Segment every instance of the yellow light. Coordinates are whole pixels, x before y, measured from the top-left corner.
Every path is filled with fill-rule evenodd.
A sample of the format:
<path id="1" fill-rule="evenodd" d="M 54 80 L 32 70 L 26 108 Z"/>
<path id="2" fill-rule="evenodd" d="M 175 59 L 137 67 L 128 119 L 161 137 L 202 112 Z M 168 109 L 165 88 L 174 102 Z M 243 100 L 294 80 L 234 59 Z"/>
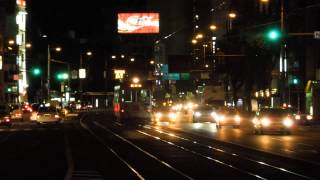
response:
<path id="1" fill-rule="evenodd" d="M 58 47 L 54 49 L 58 52 L 62 51 L 61 50 L 61 49 L 62 48 Z"/>
<path id="2" fill-rule="evenodd" d="M 217 26 L 215 25 L 210 25 L 210 30 L 216 30 L 217 28 Z"/>
<path id="3" fill-rule="evenodd" d="M 140 81 L 141 80 L 137 77 L 135 77 L 132 79 L 133 83 L 139 83 Z"/>
<path id="4" fill-rule="evenodd" d="M 264 3 L 268 3 L 270 1 L 268 0 L 260 0 L 260 2 Z"/>
<path id="5" fill-rule="evenodd" d="M 196 39 L 202 39 L 203 38 L 203 34 L 200 33 L 196 35 Z"/>
<path id="6" fill-rule="evenodd" d="M 232 12 L 233 13 L 230 13 L 228 14 L 229 18 L 233 19 L 236 18 L 237 15 L 236 14 Z"/>
<path id="7" fill-rule="evenodd" d="M 9 40 L 9 44 L 11 45 L 14 44 L 14 40 Z"/>
<path id="8" fill-rule="evenodd" d="M 198 41 L 196 39 L 192 39 L 191 43 L 192 41 L 192 44 L 197 44 Z"/>
<path id="9" fill-rule="evenodd" d="M 29 43 L 27 43 L 26 46 L 27 48 L 31 48 L 33 46 Z"/>

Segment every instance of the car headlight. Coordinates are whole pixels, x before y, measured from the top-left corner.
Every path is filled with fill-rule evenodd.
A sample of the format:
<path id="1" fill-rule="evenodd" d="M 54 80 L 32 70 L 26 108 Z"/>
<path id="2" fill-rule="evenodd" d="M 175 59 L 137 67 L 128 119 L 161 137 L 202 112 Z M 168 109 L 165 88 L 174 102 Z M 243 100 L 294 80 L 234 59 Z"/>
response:
<path id="1" fill-rule="evenodd" d="M 307 120 L 312 120 L 313 117 L 311 115 L 307 115 Z"/>
<path id="2" fill-rule="evenodd" d="M 258 119 L 259 118 L 255 117 L 252 119 L 252 123 L 255 125 L 256 125 L 260 122 L 258 122 Z"/>
<path id="3" fill-rule="evenodd" d="M 272 123 L 271 122 L 269 119 L 265 118 L 261 120 L 261 124 L 264 126 L 268 126 Z"/>
<path id="4" fill-rule="evenodd" d="M 212 112 L 210 115 L 214 118 L 217 116 L 215 112 Z"/>
<path id="5" fill-rule="evenodd" d="M 219 115 L 218 117 L 218 121 L 225 121 L 225 116 L 223 115 Z"/>
<path id="6" fill-rule="evenodd" d="M 60 116 L 58 115 L 53 116 L 56 118 L 60 118 Z"/>
<path id="7" fill-rule="evenodd" d="M 238 115 L 236 115 L 234 119 L 236 122 L 240 122 L 241 121 L 241 117 Z"/>
<path id="8" fill-rule="evenodd" d="M 195 112 L 195 116 L 197 117 L 201 117 L 199 116 L 203 115 L 199 112 Z"/>
<path id="9" fill-rule="evenodd" d="M 293 120 L 291 119 L 287 118 L 283 120 L 283 125 L 287 127 L 291 127 L 293 124 Z"/>
<path id="10" fill-rule="evenodd" d="M 172 112 L 169 113 L 169 118 L 174 119 L 176 118 L 176 114 Z"/>
<path id="11" fill-rule="evenodd" d="M 296 120 L 300 120 L 301 118 L 301 116 L 300 115 L 296 115 L 295 118 Z"/>
<path id="12" fill-rule="evenodd" d="M 163 115 L 161 115 L 163 114 L 159 112 L 157 113 L 156 114 L 156 118 L 160 119 Z"/>

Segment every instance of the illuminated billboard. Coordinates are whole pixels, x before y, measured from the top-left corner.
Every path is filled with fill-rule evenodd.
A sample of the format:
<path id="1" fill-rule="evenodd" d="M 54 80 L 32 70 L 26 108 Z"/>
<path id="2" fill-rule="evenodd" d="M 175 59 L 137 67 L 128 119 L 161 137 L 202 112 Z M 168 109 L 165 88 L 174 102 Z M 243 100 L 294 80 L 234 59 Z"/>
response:
<path id="1" fill-rule="evenodd" d="M 119 13 L 118 16 L 118 33 L 123 34 L 150 34 L 159 33 L 159 13 Z"/>

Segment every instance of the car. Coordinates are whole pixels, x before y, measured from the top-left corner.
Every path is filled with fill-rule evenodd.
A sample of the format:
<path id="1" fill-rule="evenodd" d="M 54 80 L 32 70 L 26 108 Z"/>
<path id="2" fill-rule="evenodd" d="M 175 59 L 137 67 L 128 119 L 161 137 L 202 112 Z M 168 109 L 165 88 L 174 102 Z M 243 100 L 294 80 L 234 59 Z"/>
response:
<path id="1" fill-rule="evenodd" d="M 10 113 L 10 108 L 8 106 L 4 105 L 0 105 L 0 126 L 4 126 L 9 128 L 13 125 L 12 124 Z"/>
<path id="2" fill-rule="evenodd" d="M 154 123 L 164 122 L 171 123 L 175 122 L 177 120 L 178 112 L 177 112 L 170 106 L 159 106 L 161 107 L 156 107 L 152 109 L 151 121 Z"/>
<path id="3" fill-rule="evenodd" d="M 193 123 L 204 122 L 215 122 L 216 110 L 215 108 L 209 105 L 201 105 L 203 106 L 199 106 L 194 109 L 192 121 Z"/>
<path id="4" fill-rule="evenodd" d="M 279 131 L 284 133 L 285 134 L 290 134 L 292 129 L 294 125 L 294 121 L 292 112 L 287 109 L 283 108 L 263 108 L 258 111 L 256 115 L 253 119 L 252 121 L 254 126 L 254 133 L 257 134 L 263 134 L 268 131 Z"/>
<path id="5" fill-rule="evenodd" d="M 19 105 L 10 105 L 10 115 L 12 120 L 17 120 L 22 121 L 23 119 L 23 111 L 21 106 Z"/>
<path id="6" fill-rule="evenodd" d="M 221 107 L 217 112 L 214 119 L 215 119 L 216 123 L 216 128 L 219 129 L 223 126 L 231 126 L 234 128 L 240 128 L 241 122 L 242 119 L 240 114 L 238 110 L 234 108 L 225 107 Z"/>
<path id="7" fill-rule="evenodd" d="M 295 115 L 295 119 L 297 124 L 302 125 L 310 125 L 314 123 L 313 116 L 309 114 L 298 113 L 296 114 Z"/>
<path id="8" fill-rule="evenodd" d="M 56 124 L 60 124 L 61 120 L 61 118 L 57 109 L 58 108 L 56 108 L 52 106 L 45 106 L 41 105 L 38 110 L 36 116 L 37 117 L 33 116 L 32 118 L 34 121 L 34 118 L 38 125 L 39 124 L 52 124 L 52 123 Z"/>

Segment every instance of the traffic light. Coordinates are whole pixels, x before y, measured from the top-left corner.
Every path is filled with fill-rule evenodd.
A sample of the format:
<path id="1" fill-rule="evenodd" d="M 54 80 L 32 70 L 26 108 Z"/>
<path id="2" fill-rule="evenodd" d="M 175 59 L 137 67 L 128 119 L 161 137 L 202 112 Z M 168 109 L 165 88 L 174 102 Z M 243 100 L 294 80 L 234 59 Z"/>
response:
<path id="1" fill-rule="evenodd" d="M 32 71 L 33 75 L 37 76 L 41 74 L 41 70 L 38 68 L 34 68 Z"/>
<path id="2" fill-rule="evenodd" d="M 275 28 L 274 29 L 270 29 L 266 34 L 267 38 L 268 39 L 272 41 L 276 41 L 280 39 L 282 36 L 282 34 L 279 29 Z"/>
<path id="3" fill-rule="evenodd" d="M 293 80 L 293 84 L 295 85 L 299 84 L 299 79 L 296 77 L 294 77 Z"/>
<path id="4" fill-rule="evenodd" d="M 69 78 L 69 75 L 66 73 L 61 73 L 57 74 L 57 79 L 60 80 L 65 80 Z"/>
<path id="5" fill-rule="evenodd" d="M 7 87 L 6 90 L 7 93 L 11 93 L 12 92 L 12 88 L 11 87 Z"/>

